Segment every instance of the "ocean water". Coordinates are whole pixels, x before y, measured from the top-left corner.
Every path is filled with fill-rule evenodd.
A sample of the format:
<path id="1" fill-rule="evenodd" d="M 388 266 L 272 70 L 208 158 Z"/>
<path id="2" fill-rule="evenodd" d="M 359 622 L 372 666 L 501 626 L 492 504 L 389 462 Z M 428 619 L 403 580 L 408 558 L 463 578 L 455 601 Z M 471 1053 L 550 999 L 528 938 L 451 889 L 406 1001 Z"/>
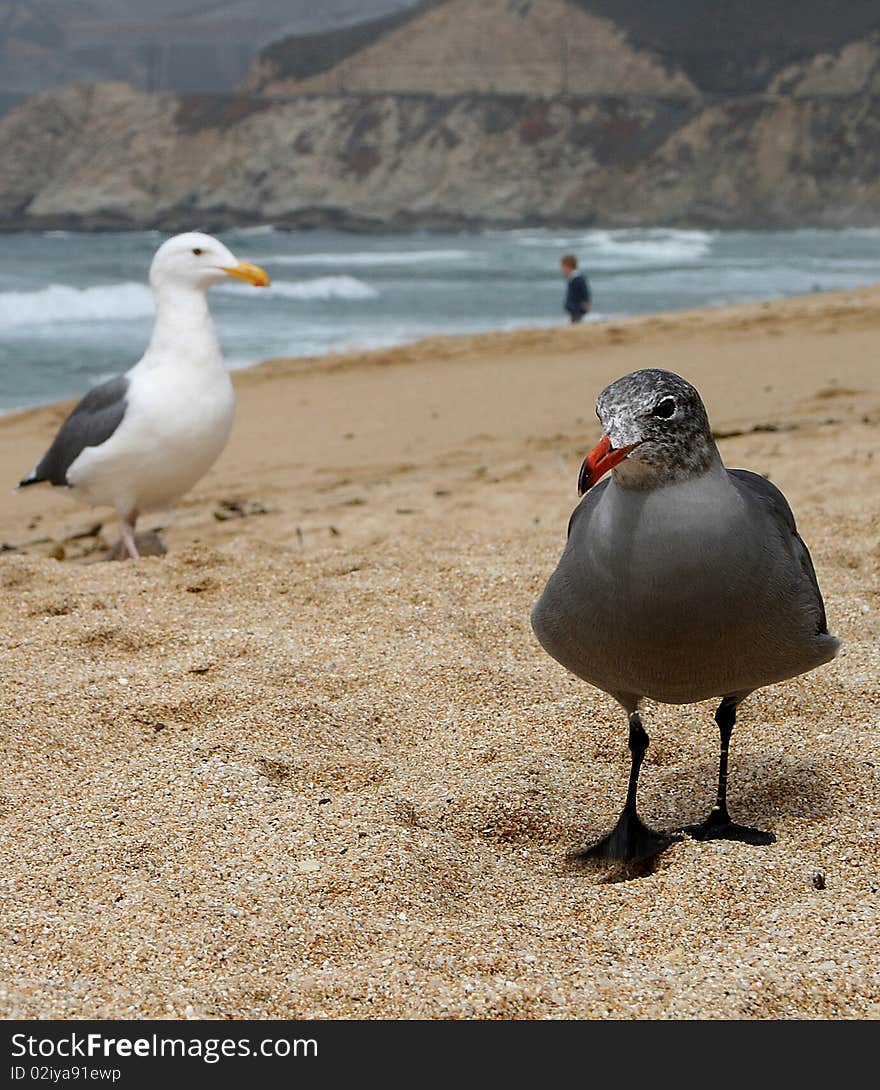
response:
<path id="1" fill-rule="evenodd" d="M 401 344 L 427 335 L 563 325 L 563 284 L 557 260 L 567 250 L 576 253 L 593 289 L 592 322 L 636 314 L 765 299 L 880 282 L 880 229 L 812 230 L 765 232 L 655 229 L 490 231 L 471 234 L 354 235 L 331 231 L 281 232 L 268 226 L 226 231 L 221 236 L 239 258 L 263 265 L 274 280 L 271 289 L 259 290 L 231 281 L 211 289 L 211 305 L 229 367 L 246 367 L 271 356 L 300 356 Z M 0 235 L 0 412 L 83 394 L 92 384 L 128 368 L 140 357 L 151 333 L 153 302 L 146 278 L 151 256 L 164 237 L 156 232 L 84 235 L 64 232 Z"/>

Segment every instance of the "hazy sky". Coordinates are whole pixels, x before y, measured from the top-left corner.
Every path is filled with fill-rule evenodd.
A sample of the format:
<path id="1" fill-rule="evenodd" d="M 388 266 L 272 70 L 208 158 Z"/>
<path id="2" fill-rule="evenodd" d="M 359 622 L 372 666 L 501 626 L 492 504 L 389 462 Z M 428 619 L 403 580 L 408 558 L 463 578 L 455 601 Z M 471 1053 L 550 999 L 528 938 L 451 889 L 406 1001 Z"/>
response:
<path id="1" fill-rule="evenodd" d="M 146 90 L 231 91 L 242 80 L 253 57 L 263 45 L 292 33 L 308 34 L 372 18 L 411 6 L 418 0 L 148 0 L 4 0 L 0 0 L 0 94 L 22 96 L 54 86 L 81 81 L 122 79 Z"/>

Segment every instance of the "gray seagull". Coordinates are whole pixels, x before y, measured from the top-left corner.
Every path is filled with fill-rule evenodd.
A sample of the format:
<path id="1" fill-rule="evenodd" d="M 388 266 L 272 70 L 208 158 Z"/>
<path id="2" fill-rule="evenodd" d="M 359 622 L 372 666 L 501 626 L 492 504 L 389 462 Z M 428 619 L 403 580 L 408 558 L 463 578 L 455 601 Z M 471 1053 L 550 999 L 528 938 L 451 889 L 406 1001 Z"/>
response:
<path id="1" fill-rule="evenodd" d="M 573 674 L 613 696 L 628 714 L 631 768 L 625 805 L 613 832 L 579 854 L 583 860 L 647 860 L 681 837 L 680 833 L 659 833 L 642 823 L 636 807 L 638 776 L 649 741 L 638 712 L 642 698 L 675 705 L 722 698 L 714 716 L 721 735 L 717 801 L 705 822 L 682 830 L 699 840 L 721 838 L 762 845 L 775 842 L 774 834 L 738 824 L 731 819 L 726 800 L 729 743 L 739 704 L 754 690 L 805 673 L 835 658 L 840 641 L 828 632 L 823 601 L 808 549 L 798 534 L 792 512 L 783 494 L 764 477 L 746 470 L 725 468 L 713 439 L 705 407 L 696 389 L 675 373 L 647 368 L 619 378 L 600 394 L 596 409 L 605 435 L 582 465 L 579 481 L 580 502 L 570 520 L 566 548 L 530 618 L 542 647 Z M 612 477 L 597 483 L 611 469 Z"/>

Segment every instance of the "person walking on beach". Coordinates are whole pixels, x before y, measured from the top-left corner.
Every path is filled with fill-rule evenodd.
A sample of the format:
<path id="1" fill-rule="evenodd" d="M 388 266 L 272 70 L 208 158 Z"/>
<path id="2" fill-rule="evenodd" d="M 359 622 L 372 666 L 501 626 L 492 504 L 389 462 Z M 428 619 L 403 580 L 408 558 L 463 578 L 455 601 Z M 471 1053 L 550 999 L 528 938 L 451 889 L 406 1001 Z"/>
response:
<path id="1" fill-rule="evenodd" d="M 566 254 L 559 260 L 563 276 L 567 278 L 567 289 L 564 308 L 569 314 L 572 323 L 580 322 L 591 307 L 591 294 L 589 285 L 585 276 L 579 269 L 577 259 L 573 254 Z"/>

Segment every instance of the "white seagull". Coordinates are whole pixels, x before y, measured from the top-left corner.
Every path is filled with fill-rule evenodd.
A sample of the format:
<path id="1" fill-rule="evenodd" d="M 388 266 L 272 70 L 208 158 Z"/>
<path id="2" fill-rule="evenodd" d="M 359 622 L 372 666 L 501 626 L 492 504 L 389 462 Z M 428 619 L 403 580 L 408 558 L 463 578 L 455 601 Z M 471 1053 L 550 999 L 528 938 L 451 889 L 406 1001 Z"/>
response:
<path id="1" fill-rule="evenodd" d="M 209 287 L 231 276 L 259 287 L 269 286 L 269 277 L 260 267 L 238 260 L 222 242 L 206 234 L 191 232 L 170 237 L 157 249 L 149 273 L 156 309 L 153 333 L 143 357 L 128 371 L 91 389 L 71 412 L 31 474 L 18 483 L 20 488 L 44 482 L 68 488 L 74 498 L 92 506 L 111 505 L 118 512 L 122 540 L 129 557 L 139 559 L 133 532 L 140 513 L 172 505 L 205 474 L 224 449 L 231 430 L 236 399 L 205 296 Z"/>
<path id="2" fill-rule="evenodd" d="M 728 748 L 739 704 L 754 690 L 808 672 L 835 657 L 840 642 L 828 632 L 823 602 L 808 549 L 797 532 L 791 509 L 781 492 L 763 476 L 741 469 L 726 470 L 715 444 L 702 400 L 692 385 L 673 373 L 649 368 L 620 378 L 600 394 L 596 407 L 605 435 L 582 466 L 578 491 L 584 496 L 571 518 L 566 549 L 532 613 L 532 627 L 545 650 L 577 676 L 615 697 L 628 715 L 632 761 L 626 803 L 614 831 L 579 855 L 586 859 L 633 861 L 653 857 L 681 835 L 657 833 L 643 824 L 636 810 L 637 777 L 649 741 L 638 712 L 643 697 L 673 705 L 721 697 L 715 717 L 721 736 L 717 799 L 707 821 L 684 830 L 698 839 L 723 838 L 754 844 L 773 843 L 774 834 L 734 823 L 727 808 Z M 596 484 L 609 469 L 613 477 Z"/>

